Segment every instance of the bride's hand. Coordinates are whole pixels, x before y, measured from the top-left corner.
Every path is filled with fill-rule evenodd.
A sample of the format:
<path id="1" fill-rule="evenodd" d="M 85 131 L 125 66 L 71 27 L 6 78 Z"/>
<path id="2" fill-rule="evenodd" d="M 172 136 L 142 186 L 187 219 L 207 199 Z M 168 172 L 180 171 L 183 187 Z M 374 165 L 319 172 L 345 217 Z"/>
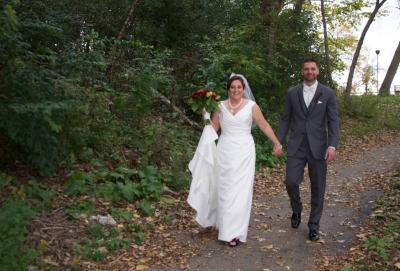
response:
<path id="1" fill-rule="evenodd" d="M 282 149 L 283 149 L 281 144 L 274 144 L 273 152 L 274 156 L 279 157 L 282 155 L 283 151 Z"/>
<path id="2" fill-rule="evenodd" d="M 202 114 L 203 120 L 209 120 L 210 118 L 211 117 L 209 112 L 207 112 L 203 107 Z"/>

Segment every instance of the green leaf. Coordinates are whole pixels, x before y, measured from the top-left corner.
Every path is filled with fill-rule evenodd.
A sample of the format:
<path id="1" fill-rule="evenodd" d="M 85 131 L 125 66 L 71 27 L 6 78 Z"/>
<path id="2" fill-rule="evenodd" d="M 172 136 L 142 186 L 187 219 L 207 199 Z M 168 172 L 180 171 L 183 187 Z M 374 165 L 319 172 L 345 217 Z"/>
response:
<path id="1" fill-rule="evenodd" d="M 0 173 L 0 187 L 8 185 L 10 183 L 15 180 L 15 178 L 4 173 Z"/>
<path id="2" fill-rule="evenodd" d="M 112 208 L 111 213 L 111 215 L 115 218 L 123 219 L 124 220 L 128 221 L 132 220 L 133 216 L 132 213 L 129 212 L 122 209 Z"/>
<path id="3" fill-rule="evenodd" d="M 137 204 L 137 206 L 142 213 L 146 216 L 153 216 L 155 212 L 154 208 L 151 207 L 150 203 L 146 201 L 142 201 Z"/>
<path id="4" fill-rule="evenodd" d="M 122 195 L 124 199 L 131 202 L 140 197 L 141 197 L 140 185 L 138 183 L 134 183 L 131 181 L 129 181 L 124 184 L 119 182 L 117 183 L 117 187 Z"/>

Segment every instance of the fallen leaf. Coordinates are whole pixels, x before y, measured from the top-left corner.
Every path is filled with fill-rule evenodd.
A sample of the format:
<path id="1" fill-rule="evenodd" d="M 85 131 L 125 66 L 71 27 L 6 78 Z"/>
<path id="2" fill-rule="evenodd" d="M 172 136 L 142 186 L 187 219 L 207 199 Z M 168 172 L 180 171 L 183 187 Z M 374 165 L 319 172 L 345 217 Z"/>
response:
<path id="1" fill-rule="evenodd" d="M 285 263 L 285 261 L 283 260 L 277 260 L 275 263 L 280 266 L 283 267 Z"/>

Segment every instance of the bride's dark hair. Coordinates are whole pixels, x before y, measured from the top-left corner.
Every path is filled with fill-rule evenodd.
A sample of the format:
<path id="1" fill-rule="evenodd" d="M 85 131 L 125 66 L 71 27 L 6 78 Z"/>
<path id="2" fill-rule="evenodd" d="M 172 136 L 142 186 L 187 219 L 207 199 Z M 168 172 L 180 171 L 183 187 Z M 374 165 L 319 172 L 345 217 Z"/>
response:
<path id="1" fill-rule="evenodd" d="M 233 81 L 238 80 L 240 81 L 243 87 L 243 89 L 245 88 L 245 84 L 243 79 L 242 78 L 242 77 L 234 75 L 235 76 L 230 77 L 227 83 L 227 90 L 229 90 L 231 85 Z"/>

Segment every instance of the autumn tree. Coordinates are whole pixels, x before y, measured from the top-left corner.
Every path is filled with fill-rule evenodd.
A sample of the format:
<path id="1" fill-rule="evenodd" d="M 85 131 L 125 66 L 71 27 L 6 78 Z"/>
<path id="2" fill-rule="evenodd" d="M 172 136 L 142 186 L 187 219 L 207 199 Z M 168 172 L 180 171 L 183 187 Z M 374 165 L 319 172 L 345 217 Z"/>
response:
<path id="1" fill-rule="evenodd" d="M 400 62 L 400 41 L 399 43 L 393 57 L 387 72 L 381 86 L 379 90 L 379 94 L 382 95 L 389 95 L 390 93 L 390 88 L 399 66 Z"/>
<path id="2" fill-rule="evenodd" d="M 349 71 L 346 87 L 344 95 L 345 95 L 345 104 L 348 104 L 349 98 L 352 88 L 352 84 L 355 70 L 356 66 L 361 50 L 365 37 L 369 29 L 369 28 L 377 14 L 380 9 L 386 1 L 387 0 L 376 0 L 375 5 L 373 10 L 370 14 L 367 22 L 363 29 L 363 30 L 357 44 L 357 46 L 353 56 Z"/>

